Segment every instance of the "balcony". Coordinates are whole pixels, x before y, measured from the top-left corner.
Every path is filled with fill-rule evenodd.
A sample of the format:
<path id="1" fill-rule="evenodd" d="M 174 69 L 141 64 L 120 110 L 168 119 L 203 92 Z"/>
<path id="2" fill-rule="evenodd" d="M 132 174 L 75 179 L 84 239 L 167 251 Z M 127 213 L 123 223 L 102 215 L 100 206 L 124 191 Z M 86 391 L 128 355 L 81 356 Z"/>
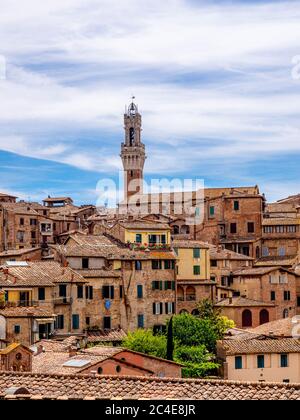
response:
<path id="1" fill-rule="evenodd" d="M 28 307 L 33 307 L 38 306 L 38 302 L 37 301 L 29 300 L 21 300 L 19 301 L 0 301 L 0 309 L 7 308 Z"/>
<path id="2" fill-rule="evenodd" d="M 62 305 L 71 305 L 73 303 L 73 299 L 70 297 L 57 297 L 59 298 L 54 298 L 53 302 L 55 306 Z"/>
<path id="3" fill-rule="evenodd" d="M 196 295 L 187 295 L 186 297 L 186 301 L 196 301 Z"/>

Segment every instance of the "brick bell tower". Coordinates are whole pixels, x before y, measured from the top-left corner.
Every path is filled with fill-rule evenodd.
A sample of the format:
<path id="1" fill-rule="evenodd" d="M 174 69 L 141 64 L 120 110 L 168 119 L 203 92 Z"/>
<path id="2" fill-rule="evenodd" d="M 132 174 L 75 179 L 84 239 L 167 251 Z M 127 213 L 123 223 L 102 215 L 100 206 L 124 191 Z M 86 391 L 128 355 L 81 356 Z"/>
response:
<path id="1" fill-rule="evenodd" d="M 139 193 L 143 194 L 143 171 L 146 158 L 145 151 L 145 146 L 141 141 L 142 119 L 137 106 L 134 102 L 135 97 L 128 107 L 124 116 L 125 142 L 121 146 L 121 155 L 124 171 L 124 201 L 128 202 L 131 196 Z"/>

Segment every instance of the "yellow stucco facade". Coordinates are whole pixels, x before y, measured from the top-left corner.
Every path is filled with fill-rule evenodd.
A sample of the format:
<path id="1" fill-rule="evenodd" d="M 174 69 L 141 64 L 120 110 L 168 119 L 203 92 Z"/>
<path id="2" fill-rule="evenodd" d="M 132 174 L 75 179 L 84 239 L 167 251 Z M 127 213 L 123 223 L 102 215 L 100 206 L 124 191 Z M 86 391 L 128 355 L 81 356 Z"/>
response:
<path id="1" fill-rule="evenodd" d="M 176 252 L 178 256 L 177 267 L 178 267 L 177 278 L 179 280 L 206 280 L 210 279 L 210 260 L 209 249 L 201 248 L 176 248 Z M 199 251 L 199 257 L 196 256 L 197 252 L 195 249 Z"/>
<path id="2" fill-rule="evenodd" d="M 171 234 L 170 230 L 138 230 L 136 229 L 132 230 L 126 229 L 125 232 L 125 240 L 126 244 L 128 242 L 133 243 L 140 242 L 141 245 L 149 244 L 151 241 L 150 242 L 150 237 L 156 237 L 157 241 L 157 245 L 165 245 L 170 246 L 171 242 Z M 136 238 L 138 234 L 139 238 Z"/>

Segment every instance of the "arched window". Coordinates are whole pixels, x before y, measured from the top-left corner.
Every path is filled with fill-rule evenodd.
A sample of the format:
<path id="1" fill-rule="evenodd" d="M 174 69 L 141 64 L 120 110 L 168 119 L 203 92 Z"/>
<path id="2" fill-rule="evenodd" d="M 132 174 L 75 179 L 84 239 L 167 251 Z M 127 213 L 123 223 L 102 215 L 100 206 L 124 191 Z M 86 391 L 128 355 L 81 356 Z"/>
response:
<path id="1" fill-rule="evenodd" d="M 244 310 L 242 314 L 242 327 L 252 327 L 252 312 L 249 310 Z"/>
<path id="2" fill-rule="evenodd" d="M 285 319 L 289 317 L 289 311 L 290 310 L 286 309 L 283 311 L 283 318 Z"/>
<path id="3" fill-rule="evenodd" d="M 102 375 L 103 371 L 103 369 L 104 368 L 100 367 L 98 369 L 98 374 L 101 375 Z"/>
<path id="4" fill-rule="evenodd" d="M 189 313 L 186 309 L 182 309 L 180 312 L 180 314 L 188 314 Z"/>
<path id="5" fill-rule="evenodd" d="M 196 291 L 194 287 L 190 286 L 188 286 L 186 290 L 186 300 L 189 301 L 195 301 L 196 299 Z"/>
<path id="6" fill-rule="evenodd" d="M 194 309 L 192 312 L 192 315 L 195 316 L 199 316 L 199 310 L 198 309 Z"/>
<path id="7" fill-rule="evenodd" d="M 260 311 L 260 325 L 262 325 L 269 322 L 269 312 L 266 310 L 264 309 Z"/>
<path id="8" fill-rule="evenodd" d="M 178 286 L 177 291 L 177 300 L 180 301 L 184 301 L 184 291 L 182 287 L 180 286 Z"/>

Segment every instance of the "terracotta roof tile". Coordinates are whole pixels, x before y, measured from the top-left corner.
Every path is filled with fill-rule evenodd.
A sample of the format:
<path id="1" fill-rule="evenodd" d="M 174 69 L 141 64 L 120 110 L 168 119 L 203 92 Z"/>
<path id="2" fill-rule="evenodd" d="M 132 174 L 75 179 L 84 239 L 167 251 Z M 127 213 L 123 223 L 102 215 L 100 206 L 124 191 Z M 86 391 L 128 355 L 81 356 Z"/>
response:
<path id="1" fill-rule="evenodd" d="M 52 286 L 56 283 L 85 282 L 83 277 L 75 271 L 68 267 L 62 267 L 58 262 L 50 261 L 36 261 L 34 262 L 28 262 L 26 266 L 21 266 L 7 267 L 8 273 L 6 273 L 3 269 L 0 272 L 0 286 L 5 287 L 34 286 Z"/>
<path id="2" fill-rule="evenodd" d="M 272 303 L 267 303 L 262 301 L 258 301 L 239 296 L 235 297 L 224 299 L 219 302 L 215 304 L 215 306 L 220 307 L 258 307 L 262 306 L 267 307 L 273 307 L 276 305 Z"/>
<path id="3" fill-rule="evenodd" d="M 120 377 L 73 375 L 53 375 L 4 372 L 0 372 L 0 398 L 5 398 L 5 391 L 11 387 L 25 387 L 31 395 L 26 398 L 34 397 L 59 399 L 57 398 L 80 399 L 88 398 L 103 399 L 121 398 L 128 399 L 175 399 L 184 400 L 188 399 L 203 400 L 215 399 L 226 400 L 257 400 L 264 399 L 268 400 L 285 399 L 293 400 L 300 399 L 300 384 L 249 383 L 214 380 L 206 380 L 164 379 L 141 377 Z"/>
<path id="4" fill-rule="evenodd" d="M 277 338 L 263 337 L 261 338 L 233 339 L 229 339 L 221 341 L 222 346 L 226 349 L 226 355 L 245 354 L 251 354 L 284 353 L 300 353 L 300 342 L 293 338 Z"/>

